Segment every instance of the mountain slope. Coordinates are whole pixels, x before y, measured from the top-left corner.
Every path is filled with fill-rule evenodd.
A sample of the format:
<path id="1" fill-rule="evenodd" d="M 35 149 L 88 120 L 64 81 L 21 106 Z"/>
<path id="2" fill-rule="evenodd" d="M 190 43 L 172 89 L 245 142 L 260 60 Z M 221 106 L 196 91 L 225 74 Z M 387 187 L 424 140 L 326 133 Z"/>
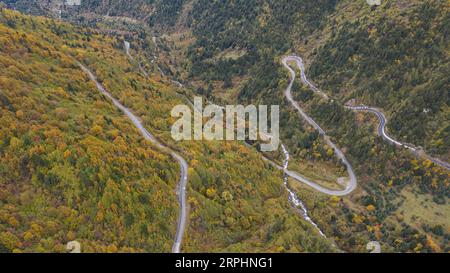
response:
<path id="1" fill-rule="evenodd" d="M 391 119 L 390 130 L 404 141 L 424 146 L 429 152 L 449 157 L 450 134 L 448 121 L 450 112 L 449 83 L 448 77 L 450 65 L 448 53 L 448 25 L 450 18 L 446 1 L 436 1 L 412 6 L 404 10 L 391 4 L 386 4 L 371 12 L 367 16 L 344 21 L 339 23 L 340 28 L 333 30 L 333 37 L 320 47 L 311 65 L 311 77 L 315 78 L 325 90 L 329 90 L 344 100 L 355 98 L 366 104 L 383 108 L 390 113 Z"/>
<path id="2" fill-rule="evenodd" d="M 346 170 L 333 157 L 317 132 L 304 124 L 283 96 L 289 76 L 280 64 L 283 55 L 296 54 L 305 59 L 307 77 L 333 99 L 322 99 L 298 81 L 293 86 L 293 96 L 311 117 L 325 129 L 332 140 L 340 147 L 355 169 L 359 187 L 352 195 L 338 199 L 321 195 L 291 181 L 291 185 L 305 202 L 319 226 L 345 251 L 365 251 L 367 241 L 377 240 L 382 243 L 383 251 L 406 252 L 435 252 L 448 251 L 448 210 L 450 173 L 432 162 L 405 149 L 393 146 L 377 135 L 378 119 L 370 114 L 352 111 L 344 107 L 345 103 L 365 104 L 383 109 L 388 120 L 387 129 L 389 134 L 397 139 L 424 147 L 426 152 L 448 161 L 449 152 L 448 71 L 448 3 L 442 0 L 424 1 L 384 1 L 380 7 L 370 7 L 363 1 L 339 0 L 305 1 L 211 1 L 195 0 L 183 2 L 183 6 L 172 8 L 173 12 L 183 11 L 176 24 L 162 22 L 162 28 L 148 28 L 148 21 L 142 22 L 148 13 L 139 11 L 156 7 L 143 1 L 91 1 L 93 9 L 87 9 L 75 16 L 95 18 L 80 23 L 95 26 L 106 32 L 125 31 L 128 40 L 133 38 L 133 54 L 146 67 L 152 67 L 152 77 L 160 77 L 168 84 L 168 77 L 182 82 L 188 87 L 177 90 L 180 94 L 196 92 L 220 104 L 232 103 L 279 104 L 281 108 L 281 137 L 290 152 L 292 169 L 334 188 Z M 225 151 L 240 150 L 240 146 L 173 144 L 202 165 L 195 169 L 191 206 L 199 209 L 193 213 L 187 244 L 189 250 L 274 250 L 272 243 L 283 245 L 270 234 L 272 230 L 282 231 L 278 238 L 292 236 L 285 230 L 289 221 L 273 211 L 284 212 L 284 208 L 274 208 L 272 201 L 282 197 L 270 179 L 277 177 L 272 171 L 249 174 L 246 170 L 256 166 L 258 170 L 266 167 L 253 152 L 240 154 L 235 158 Z M 131 89 L 121 96 L 129 84 L 125 79 L 137 72 L 137 65 L 124 72 L 107 61 L 87 61 L 117 95 L 144 114 L 146 110 L 167 104 L 167 97 L 152 104 L 152 100 L 143 102 L 141 91 L 135 92 Z M 146 121 L 150 127 L 159 129 L 161 137 L 170 142 L 164 111 L 154 111 Z M 253 215 L 266 209 L 264 216 L 284 226 L 266 225 L 258 231 L 263 222 Z M 292 245 L 275 249 L 294 251 L 304 238 L 300 234 Z M 282 152 L 265 155 L 281 163 Z M 247 181 L 258 181 L 251 189 L 247 191 Z M 108 16 L 111 6 L 115 7 L 113 15 L 125 18 Z M 229 196 L 226 192 L 233 194 L 232 201 L 222 196 Z M 173 94 L 171 87 L 162 92 Z M 175 95 L 169 101 L 179 102 Z M 270 195 L 254 195 L 254 191 Z M 125 23 L 133 19 L 132 27 Z"/>
<path id="3" fill-rule="evenodd" d="M 439 241 L 445 249 L 447 235 L 439 236 L 429 230 L 432 225 L 448 227 L 444 222 L 436 223 L 427 215 L 433 214 L 431 207 L 418 223 L 403 220 L 405 196 L 411 197 L 411 191 L 430 199 L 433 205 L 444 209 L 449 199 L 449 172 L 433 163 L 404 149 L 397 149 L 376 135 L 378 122 L 375 117 L 362 113 L 354 113 L 343 106 L 349 101 L 382 107 L 388 117 L 388 132 L 403 141 L 424 146 L 426 152 L 437 155 L 448 161 L 448 39 L 447 29 L 443 26 L 448 25 L 448 7 L 444 1 L 421 2 L 415 1 L 384 2 L 380 7 L 369 7 L 364 1 L 255 1 L 229 1 L 218 3 L 195 1 L 189 24 L 193 38 L 178 41 L 178 34 L 173 34 L 174 52 L 188 40 L 187 55 L 189 60 L 184 66 L 190 71 L 183 81 L 191 83 L 198 92 L 217 102 L 248 102 L 270 104 L 281 104 L 281 135 L 292 154 L 293 165 L 307 175 L 327 180 L 341 176 L 338 165 L 327 157 L 327 147 L 322 144 L 316 134 L 302 124 L 282 96 L 288 75 L 281 69 L 280 60 L 284 54 L 298 54 L 306 60 L 307 73 L 319 88 L 334 98 L 331 102 L 323 100 L 299 82 L 294 86 L 294 96 L 346 154 L 356 170 L 360 187 L 353 195 L 329 206 L 321 205 L 328 200 L 292 184 L 302 194 L 303 200 L 310 200 L 308 207 L 314 207 L 316 218 L 336 236 L 339 246 L 348 251 L 364 251 L 364 241 L 375 238 L 384 242 L 387 249 L 398 251 L 416 251 L 416 246 L 425 246 L 420 251 L 433 251 L 433 240 Z M 394 244 L 395 238 L 402 238 L 402 243 Z M 400 229 L 408 230 L 401 234 Z"/>
<path id="4" fill-rule="evenodd" d="M 0 16 L 1 47 L 0 56 L 1 133 L 0 158 L 1 163 L 0 202 L 0 244 L 9 251 L 46 252 L 65 252 L 65 243 L 75 239 L 81 240 L 83 251 L 89 252 L 126 251 L 169 251 L 171 247 L 177 214 L 176 197 L 172 194 L 178 172 L 177 166 L 168 155 L 163 154 L 150 144 L 142 140 L 138 133 L 121 114 L 100 95 L 78 67 L 71 56 L 73 52 L 101 51 L 109 48 L 102 43 L 111 44 L 111 40 L 52 21 L 22 16 L 5 10 Z M 87 39 L 95 40 L 99 43 L 85 43 Z M 157 236 L 147 236 L 157 231 Z"/>
<path id="5" fill-rule="evenodd" d="M 144 140 L 128 120 L 101 94 L 75 62 L 81 62 L 95 73 L 100 82 L 124 105 L 130 108 L 154 135 L 189 160 L 188 202 L 190 207 L 188 225 L 182 249 L 186 251 L 259 251 L 318 252 L 335 251 L 331 240 L 325 239 L 292 208 L 283 185 L 282 173 L 265 162 L 256 151 L 238 142 L 175 142 L 170 135 L 171 118 L 170 111 L 174 105 L 186 103 L 185 98 L 177 93 L 176 89 L 159 76 L 143 77 L 135 63 L 130 62 L 123 49 L 123 37 L 105 36 L 92 29 L 80 28 L 55 20 L 29 16 L 3 9 L 0 14 L 0 81 L 1 123 L 0 162 L 0 240 L 1 252 L 64 252 L 66 243 L 73 240 L 80 241 L 83 252 L 169 252 L 174 239 L 178 212 L 178 204 L 175 190 L 179 172 L 178 166 L 171 157 Z"/>
<path id="6" fill-rule="evenodd" d="M 170 1 L 156 0 L 139 0 L 129 1 L 125 0 L 113 1 L 107 1 L 87 0 L 82 2 L 81 11 L 94 12 L 101 14 L 107 14 L 111 16 L 124 16 L 142 20 L 149 24 L 150 26 L 159 25 L 173 26 L 175 23 L 185 0 L 174 0 Z"/>

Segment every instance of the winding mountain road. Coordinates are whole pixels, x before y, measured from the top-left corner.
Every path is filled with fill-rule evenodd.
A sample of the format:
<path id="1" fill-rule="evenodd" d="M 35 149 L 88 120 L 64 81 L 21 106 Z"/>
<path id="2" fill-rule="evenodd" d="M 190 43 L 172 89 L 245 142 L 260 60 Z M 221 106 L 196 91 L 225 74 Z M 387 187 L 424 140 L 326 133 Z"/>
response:
<path id="1" fill-rule="evenodd" d="M 317 183 L 312 181 L 293 171 L 288 170 L 289 155 L 284 145 L 281 146 L 286 157 L 284 166 L 281 166 L 263 156 L 264 160 L 268 161 L 271 165 L 285 173 L 286 177 L 290 177 L 297 181 L 307 185 L 316 190 L 325 194 L 335 196 L 344 196 L 350 194 L 357 186 L 357 182 L 356 177 L 351 166 L 343 154 L 331 140 L 327 137 L 325 132 L 313 119 L 309 117 L 295 101 L 292 97 L 291 90 L 297 73 L 286 63 L 291 60 L 295 60 L 302 73 L 302 80 L 312 88 L 316 92 L 320 93 L 327 98 L 327 96 L 308 81 L 305 74 L 303 73 L 304 69 L 303 64 L 300 58 L 293 56 L 283 59 L 283 63 L 287 69 L 291 72 L 291 81 L 285 93 L 287 98 L 307 122 L 313 126 L 325 139 L 328 145 L 333 148 L 337 157 L 341 159 L 346 166 L 348 171 L 350 180 L 346 185 L 345 189 L 341 190 L 333 190 L 322 186 Z M 186 225 L 187 214 L 186 197 L 187 172 L 188 166 L 185 160 L 177 154 L 171 151 L 171 155 L 179 162 L 181 170 L 178 195 L 180 204 L 180 213 L 175 241 L 173 245 L 172 252 L 179 253 Z M 95 81 L 100 91 L 113 100 L 114 103 L 131 118 L 137 127 L 144 129 L 143 134 L 150 136 L 150 140 L 155 141 L 158 145 L 158 147 L 168 149 L 167 147 L 161 144 L 147 131 L 142 127 L 137 118 L 133 116 L 131 112 L 116 100 L 96 81 L 95 76 L 82 66 L 91 79 Z M 303 218 L 312 224 L 319 232 L 323 236 L 325 236 L 318 226 L 312 220 L 308 215 L 306 207 L 287 186 L 287 180 L 284 180 L 289 193 L 289 197 L 294 206 L 299 207 L 302 211 Z M 130 44 L 126 40 L 124 43 L 126 53 L 131 62 L 136 62 L 130 53 Z M 139 65 L 141 71 L 146 77 L 149 74 Z M 180 87 L 184 87 L 182 84 L 176 81 L 171 81 Z"/>
<path id="2" fill-rule="evenodd" d="M 301 79 L 303 83 L 310 87 L 310 89 L 326 99 L 329 99 L 328 95 L 323 92 L 309 81 L 306 76 L 304 64 L 302 58 L 301 58 L 297 56 L 292 55 L 284 57 L 282 61 L 284 66 L 289 67 L 287 64 L 289 62 L 295 62 L 300 71 L 300 73 Z M 287 68 L 290 70 L 292 69 Z"/>
<path id="3" fill-rule="evenodd" d="M 385 116 L 382 112 L 377 109 L 365 106 L 361 105 L 363 106 L 345 106 L 345 108 L 355 111 L 364 111 L 374 113 L 378 118 L 380 122 L 379 124 L 378 131 L 378 135 L 380 136 L 387 141 L 395 145 L 403 147 L 415 152 L 417 150 L 416 148 L 412 146 L 398 141 L 389 136 L 386 132 L 386 128 L 387 120 Z"/>
<path id="4" fill-rule="evenodd" d="M 337 158 L 346 166 L 349 177 L 349 179 L 344 190 L 331 190 L 309 180 L 295 172 L 285 169 L 284 172 L 288 175 L 296 180 L 308 185 L 313 188 L 325 194 L 339 196 L 347 195 L 355 190 L 357 186 L 357 178 L 351 165 L 343 153 L 330 139 L 326 134 L 326 132 L 310 117 L 306 113 L 294 99 L 292 95 L 292 87 L 296 77 L 296 73 L 288 63 L 293 61 L 301 71 L 301 80 L 316 92 L 320 93 L 323 97 L 328 98 L 328 96 L 315 87 L 305 76 L 303 62 L 301 58 L 296 56 L 287 56 L 282 59 L 282 62 L 285 67 L 290 73 L 291 78 L 288 86 L 285 91 L 285 96 L 292 106 L 297 110 L 304 120 L 320 133 L 323 137 L 328 146 L 332 147 Z"/>
<path id="5" fill-rule="evenodd" d="M 431 156 L 427 154 L 419 148 L 413 146 L 413 145 L 396 140 L 392 137 L 387 134 L 386 131 L 387 118 L 381 110 L 373 107 L 369 107 L 364 105 L 358 106 L 344 106 L 348 109 L 355 111 L 361 111 L 370 112 L 376 115 L 380 121 L 378 129 L 378 135 L 388 142 L 400 147 L 406 148 L 412 152 L 417 156 L 422 156 L 436 164 L 450 171 L 450 164 L 439 159 Z M 288 56 L 283 59 L 283 64 L 287 67 L 287 62 L 295 62 L 297 66 L 300 70 L 302 82 L 307 85 L 315 92 L 319 95 L 326 99 L 329 99 L 328 95 L 312 84 L 306 77 L 304 63 L 301 57 L 291 55 L 293 56 Z M 319 132 L 323 133 L 323 131 L 318 125 L 307 120 L 310 124 L 314 126 Z M 294 104 L 294 107 L 298 109 Z"/>
<path id="6" fill-rule="evenodd" d="M 180 208 L 180 212 L 175 239 L 172 249 L 172 253 L 179 253 L 181 248 L 182 241 L 186 225 L 187 216 L 186 187 L 188 180 L 188 165 L 185 159 L 171 149 L 160 142 L 146 129 L 138 118 L 128 108 L 123 105 L 108 92 L 97 80 L 94 74 L 86 67 L 82 64 L 78 62 L 80 67 L 96 85 L 97 89 L 104 95 L 113 102 L 114 105 L 119 109 L 130 119 L 133 124 L 140 132 L 145 139 L 151 142 L 161 150 L 169 154 L 179 163 L 180 169 L 180 176 L 177 193 L 179 200 Z"/>
<path id="7" fill-rule="evenodd" d="M 287 167 L 281 166 L 262 155 L 262 158 L 276 168 L 284 172 L 285 174 L 298 182 L 302 183 L 324 194 L 334 196 L 344 196 L 349 194 L 355 190 L 357 186 L 357 179 L 351 166 L 342 152 L 338 148 L 329 138 L 321 127 L 310 117 L 309 117 L 295 101 L 292 96 L 291 91 L 296 75 L 295 71 L 287 64 L 290 57 L 297 61 L 299 66 L 302 60 L 295 56 L 287 56 L 283 61 L 286 67 L 291 73 L 291 81 L 285 92 L 288 99 L 299 112 L 305 120 L 323 135 L 327 144 L 334 149 L 336 156 L 346 165 L 349 176 L 349 180 L 346 184 L 345 189 L 341 190 L 336 190 L 327 188 L 301 175 L 294 171 L 290 171 Z M 208 100 L 208 104 L 217 106 L 220 109 L 224 109 L 224 107 L 212 103 Z M 237 123 L 241 122 L 245 124 L 245 120 L 241 120 L 237 117 Z M 189 99 L 187 99 L 196 112 L 197 110 Z M 270 138 L 271 136 L 265 134 L 261 134 L 266 138 Z M 308 80 L 308 84 L 312 89 L 313 86 Z M 302 78 L 307 80 L 305 75 L 303 74 Z M 282 148 L 286 149 L 284 145 L 280 144 Z M 319 93 L 319 89 L 315 88 Z M 299 68 L 302 69 L 303 65 Z M 322 93 L 325 96 L 326 98 L 326 94 Z"/>
<path id="8" fill-rule="evenodd" d="M 402 147 L 408 149 L 417 155 L 421 155 L 420 154 L 434 163 L 446 169 L 446 170 L 450 170 L 450 164 L 439 159 L 432 157 L 424 152 L 419 148 L 415 147 L 410 144 L 401 142 L 396 140 L 387 134 L 386 131 L 387 119 L 383 112 L 376 108 L 370 107 L 363 105 L 358 106 L 344 106 L 348 109 L 355 111 L 360 111 L 369 112 L 374 114 L 379 118 L 378 135 L 387 141 L 397 146 Z"/>
<path id="9" fill-rule="evenodd" d="M 333 148 L 337 157 L 346 165 L 349 175 L 350 180 L 346 185 L 345 189 L 341 190 L 335 190 L 324 187 L 317 183 L 297 173 L 297 172 L 288 170 L 287 166 L 281 166 L 266 157 L 262 155 L 263 159 L 274 167 L 284 172 L 285 174 L 298 182 L 305 184 L 314 189 L 324 194 L 335 196 L 344 196 L 349 194 L 355 190 L 357 186 L 357 179 L 351 166 L 344 155 L 328 137 L 325 132 L 313 119 L 308 116 L 292 97 L 291 91 L 296 75 L 295 71 L 287 64 L 289 57 L 286 57 L 283 61 L 286 67 L 291 73 L 291 81 L 285 92 L 288 99 L 299 112 L 305 120 L 323 135 L 328 145 Z M 286 157 L 287 150 L 285 146 L 281 143 L 282 150 Z M 208 103 L 216 106 L 221 109 L 225 108 L 222 106 L 216 105 L 208 101 Z M 245 124 L 245 120 L 241 120 L 237 117 L 237 123 L 241 122 Z M 266 138 L 270 138 L 271 136 L 265 134 L 261 134 Z M 298 60 L 298 57 L 290 56 L 296 60 Z M 190 103 L 193 108 L 195 106 L 191 103 Z M 302 78 L 307 79 L 304 75 Z M 297 206 L 299 205 L 292 202 Z M 309 84 L 313 85 L 308 81 Z"/>
<path id="10" fill-rule="evenodd" d="M 172 249 L 172 253 L 180 253 L 181 246 L 184 234 L 186 228 L 187 216 L 186 191 L 186 187 L 188 179 L 188 165 L 185 159 L 171 150 L 170 151 L 172 156 L 179 162 L 180 166 L 180 179 L 178 193 L 180 207 L 180 211 L 177 228 L 175 239 Z M 130 44 L 128 41 L 124 41 L 125 51 L 131 62 L 137 62 L 130 53 Z M 139 68 L 145 77 L 150 77 L 148 73 L 142 66 L 138 61 Z M 156 39 L 154 36 L 153 40 L 156 46 Z"/>
<path id="11" fill-rule="evenodd" d="M 285 173 L 285 185 L 287 186 L 287 176 L 310 187 L 322 193 L 333 196 L 344 196 L 349 194 L 355 190 L 357 186 L 357 178 L 351 165 L 343 153 L 330 139 L 325 132 L 300 106 L 294 99 L 292 95 L 292 88 L 296 77 L 296 73 L 293 68 L 289 65 L 289 61 L 295 63 L 300 72 L 301 81 L 308 86 L 316 93 L 326 99 L 330 99 L 327 95 L 311 83 L 306 76 L 303 60 L 297 56 L 287 56 L 282 59 L 282 63 L 290 74 L 290 81 L 285 91 L 285 96 L 289 102 L 297 111 L 303 119 L 322 135 L 327 145 L 333 148 L 335 154 L 347 168 L 348 175 L 348 179 L 344 190 L 335 190 L 324 187 L 315 182 L 310 180 L 295 172 L 288 170 L 289 154 L 285 146 L 281 144 L 282 150 L 285 156 L 285 163 L 281 166 L 267 158 L 262 156 L 264 160 L 268 161 L 271 165 Z M 186 186 L 188 178 L 187 175 L 188 164 L 182 157 L 159 142 L 146 130 L 135 116 L 125 107 L 116 100 L 97 82 L 94 75 L 82 65 L 80 64 L 82 68 L 96 84 L 98 89 L 109 98 L 113 101 L 113 103 L 127 115 L 141 132 L 145 138 L 153 142 L 160 148 L 168 151 L 180 164 L 180 179 L 178 193 L 180 205 L 180 213 L 175 241 L 173 245 L 172 252 L 179 254 L 186 225 L 187 212 L 186 199 Z M 380 121 L 378 130 L 378 134 L 388 141 L 396 145 L 409 149 L 414 152 L 417 152 L 417 148 L 405 143 L 397 141 L 386 133 L 386 126 L 387 120 L 384 114 L 379 110 L 365 106 L 358 106 L 354 107 L 346 106 L 346 108 L 356 111 L 364 111 L 371 112 L 377 115 Z M 303 212 L 303 217 L 319 230 L 320 235 L 325 236 L 315 223 L 309 217 L 306 209 L 293 192 L 287 187 L 290 200 L 297 207 L 301 208 Z M 429 157 L 430 160 L 448 169 L 450 166 L 446 163 L 434 158 Z M 130 44 L 125 41 L 125 47 L 126 53 L 131 61 L 135 61 L 129 52 Z M 140 70 L 148 77 L 148 73 L 139 65 Z M 171 81 L 180 87 L 184 86 L 176 81 Z"/>

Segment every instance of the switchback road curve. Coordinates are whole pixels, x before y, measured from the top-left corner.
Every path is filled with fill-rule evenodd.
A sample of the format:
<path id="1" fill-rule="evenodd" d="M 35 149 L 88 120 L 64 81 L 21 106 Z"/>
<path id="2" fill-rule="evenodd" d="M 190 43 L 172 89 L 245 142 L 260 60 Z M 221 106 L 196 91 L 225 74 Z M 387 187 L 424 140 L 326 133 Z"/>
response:
<path id="1" fill-rule="evenodd" d="M 402 147 L 408 149 L 416 155 L 419 156 L 421 155 L 428 159 L 434 163 L 446 169 L 446 170 L 450 170 L 450 164 L 439 159 L 432 157 L 424 152 L 419 148 L 407 143 L 401 142 L 388 135 L 386 131 L 387 119 L 383 112 L 376 108 L 370 107 L 363 105 L 358 106 L 344 106 L 348 109 L 355 111 L 360 111 L 369 112 L 374 114 L 379 118 L 378 135 L 380 136 L 385 140 L 397 146 Z"/>
<path id="2" fill-rule="evenodd" d="M 286 69 L 290 72 L 290 81 L 285 91 L 285 96 L 290 103 L 298 112 L 308 124 L 309 124 L 322 135 L 328 146 L 332 147 L 337 158 L 346 166 L 349 179 L 344 190 L 331 190 L 321 186 L 316 183 L 309 180 L 294 172 L 288 170 L 284 170 L 285 173 L 296 180 L 306 184 L 321 192 L 329 195 L 342 196 L 346 195 L 354 191 L 357 186 L 357 178 L 351 165 L 343 153 L 331 140 L 326 134 L 326 132 L 309 116 L 306 113 L 294 99 L 292 95 L 292 87 L 296 78 L 296 73 L 288 63 L 293 61 L 301 71 L 301 80 L 316 92 L 320 92 L 326 99 L 328 97 L 308 81 L 304 73 L 303 61 L 298 56 L 287 56 L 282 59 L 282 63 Z"/>

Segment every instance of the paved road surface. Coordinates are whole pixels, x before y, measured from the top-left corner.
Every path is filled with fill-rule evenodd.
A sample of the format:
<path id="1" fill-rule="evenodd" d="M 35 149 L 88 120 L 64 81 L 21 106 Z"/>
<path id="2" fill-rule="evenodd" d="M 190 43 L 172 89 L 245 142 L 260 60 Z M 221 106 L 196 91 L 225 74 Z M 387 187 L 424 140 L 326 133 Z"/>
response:
<path id="1" fill-rule="evenodd" d="M 290 73 L 291 77 L 290 82 L 285 91 L 285 95 L 287 99 L 291 104 L 299 113 L 307 123 L 308 123 L 314 128 L 323 136 L 326 143 L 333 148 L 336 157 L 340 159 L 346 167 L 349 176 L 349 180 L 344 190 L 332 190 L 323 187 L 314 182 L 313 182 L 294 172 L 285 169 L 285 173 L 297 180 L 308 185 L 321 192 L 330 195 L 343 196 L 348 194 L 355 190 L 357 186 L 357 179 L 352 167 L 341 150 L 334 144 L 326 134 L 326 132 L 311 118 L 305 112 L 293 98 L 292 93 L 292 87 L 296 77 L 296 72 L 290 67 L 289 62 L 294 62 L 301 71 L 301 80 L 316 92 L 320 92 L 326 99 L 328 97 L 308 81 L 304 72 L 304 67 L 301 58 L 294 56 L 287 56 L 282 59 L 282 62 L 285 67 Z"/>
<path id="2" fill-rule="evenodd" d="M 173 245 L 172 252 L 179 253 L 180 251 L 182 241 L 185 230 L 187 217 L 186 191 L 186 187 L 188 180 L 188 165 L 185 159 L 175 152 L 160 142 L 144 127 L 139 119 L 126 107 L 117 100 L 98 82 L 94 74 L 90 70 L 80 63 L 78 63 L 81 68 L 96 85 L 97 89 L 104 95 L 112 101 L 114 105 L 118 108 L 131 120 L 133 124 L 140 132 L 145 139 L 150 141 L 163 151 L 168 153 L 180 164 L 180 179 L 178 185 L 178 195 L 180 207 L 180 212 L 175 240 Z"/>
<path id="3" fill-rule="evenodd" d="M 370 112 L 376 115 L 379 119 L 378 134 L 380 136 L 387 141 L 397 146 L 405 148 L 411 150 L 415 154 L 419 156 L 422 155 L 426 158 L 438 165 L 450 171 L 450 164 L 439 159 L 431 157 L 431 156 L 425 153 L 420 149 L 410 144 L 404 143 L 396 140 L 390 136 L 386 133 L 386 129 L 387 119 L 382 111 L 376 108 L 370 107 L 363 105 L 358 106 L 344 106 L 348 109 L 355 111 L 361 111 Z"/>

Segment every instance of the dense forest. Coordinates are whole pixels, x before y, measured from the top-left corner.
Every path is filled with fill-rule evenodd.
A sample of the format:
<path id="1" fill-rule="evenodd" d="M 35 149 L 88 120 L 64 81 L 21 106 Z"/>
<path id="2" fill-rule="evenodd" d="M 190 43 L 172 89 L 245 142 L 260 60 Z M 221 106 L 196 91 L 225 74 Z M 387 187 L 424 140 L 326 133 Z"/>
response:
<path id="1" fill-rule="evenodd" d="M 83 32 L 50 20 L 42 20 L 4 11 L 0 17 L 1 44 L 0 61 L 1 130 L 0 153 L 1 168 L 0 197 L 0 244 L 3 251 L 64 252 L 67 241 L 81 239 L 84 251 L 169 251 L 175 229 L 172 223 L 177 219 L 176 197 L 172 194 L 178 172 L 177 167 L 168 155 L 162 154 L 148 143 L 144 142 L 129 122 L 114 108 L 98 94 L 75 63 L 70 51 L 105 50 L 100 45 L 107 41 L 90 32 Z M 87 50 L 88 40 L 97 41 Z"/>
<path id="2" fill-rule="evenodd" d="M 84 0 L 86 1 L 82 1 L 81 12 L 96 12 L 102 14 L 106 14 L 110 16 L 123 16 L 142 20 L 150 26 L 158 25 L 163 26 L 172 26 L 175 24 L 183 6 L 184 0 L 173 0 L 169 1 L 159 0 L 136 0 L 130 1 L 126 0 L 112 1 Z"/>
<path id="3" fill-rule="evenodd" d="M 450 65 L 448 53 L 449 39 L 448 28 L 450 17 L 445 1 L 430 1 L 412 9 L 410 13 L 394 20 L 386 16 L 371 18 L 360 18 L 352 22 L 346 22 L 338 29 L 333 29 L 332 38 L 318 49 L 317 55 L 311 65 L 311 77 L 316 78 L 325 89 L 336 94 L 342 99 L 357 98 L 363 103 L 383 108 L 391 113 L 391 121 L 390 128 L 393 133 L 408 142 L 423 146 L 431 152 L 448 156 L 450 141 L 450 126 L 448 122 L 450 113 L 449 79 Z"/>

